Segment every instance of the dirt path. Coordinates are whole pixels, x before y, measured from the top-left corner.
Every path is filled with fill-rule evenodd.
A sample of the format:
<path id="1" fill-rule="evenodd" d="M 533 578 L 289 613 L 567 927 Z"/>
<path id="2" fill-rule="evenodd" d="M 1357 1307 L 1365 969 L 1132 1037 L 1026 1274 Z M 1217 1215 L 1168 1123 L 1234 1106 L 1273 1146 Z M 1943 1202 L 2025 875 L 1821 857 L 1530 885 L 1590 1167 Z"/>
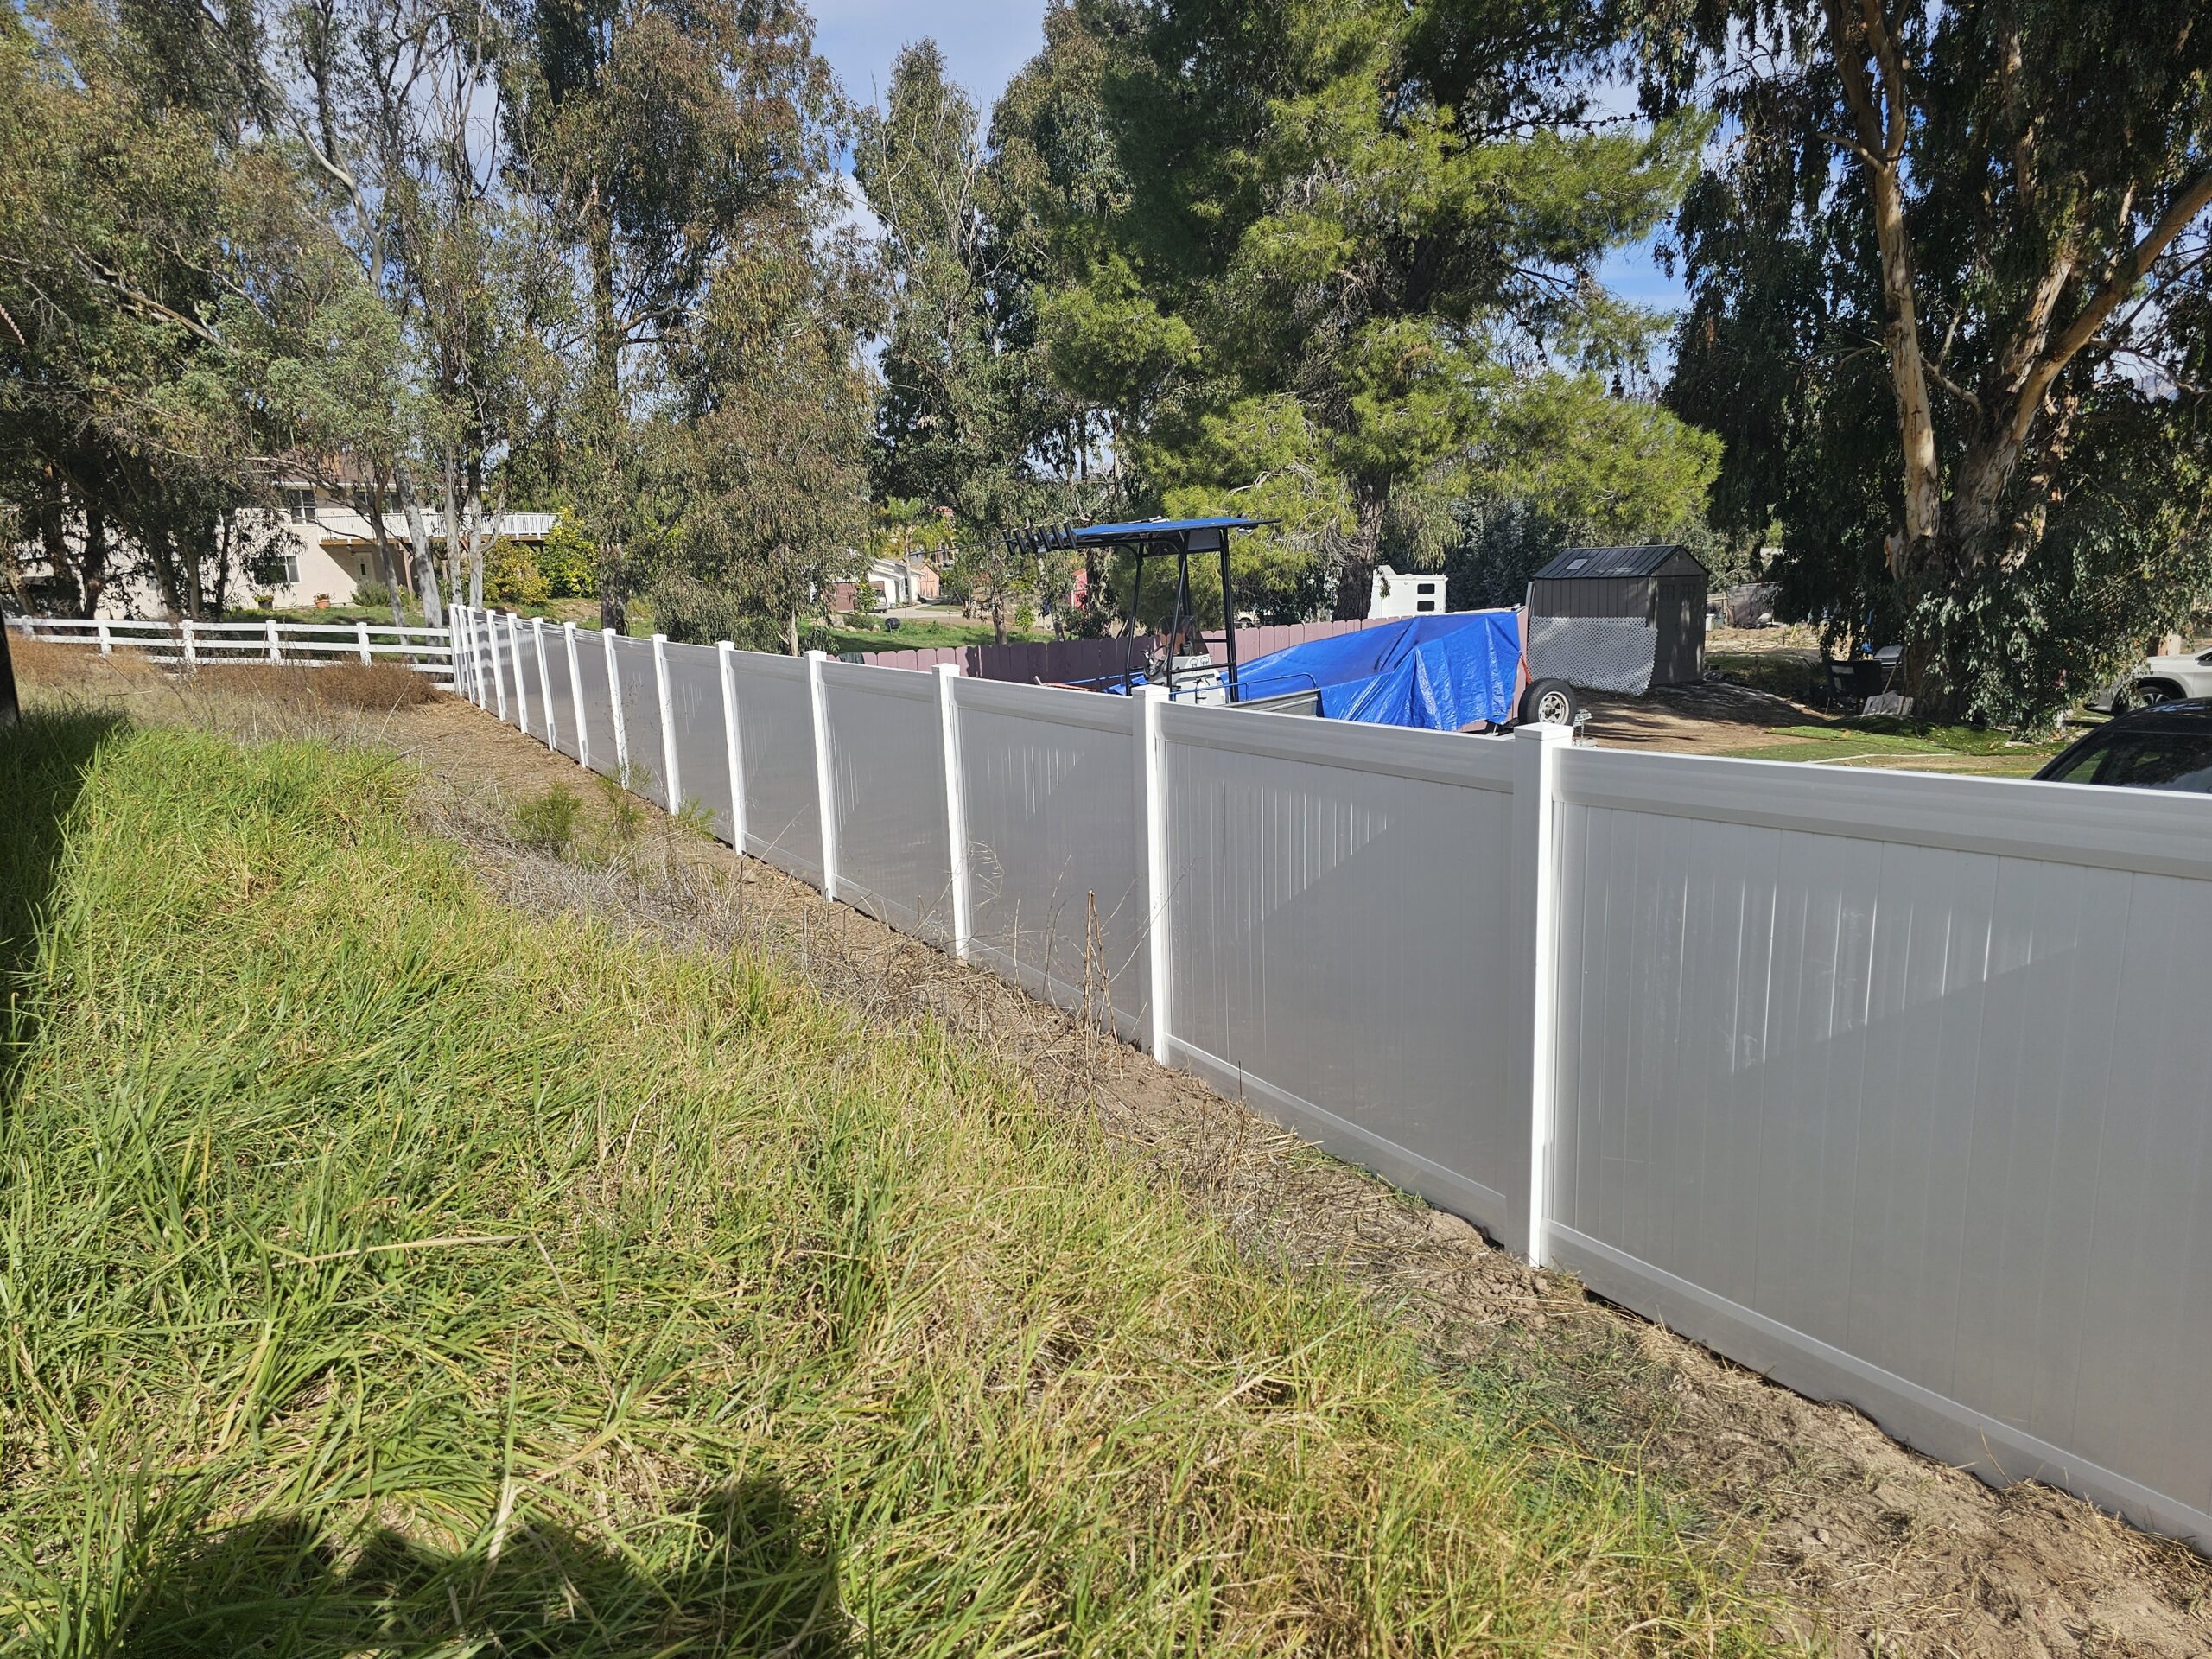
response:
<path id="1" fill-rule="evenodd" d="M 1021 1071 L 1042 1096 L 1096 1121 L 1173 1186 L 1219 1217 L 1248 1248 L 1295 1264 L 1331 1264 L 1419 1330 L 1439 1364 L 1480 1379 L 1474 1394 L 1546 1414 L 1585 1447 L 1686 1495 L 1704 1512 L 1715 1547 L 1744 1562 L 1746 1584 L 1794 1609 L 1783 1634 L 1818 1650 L 1884 1656 L 2190 1656 L 2212 1654 L 2212 1565 L 2175 1544 L 2146 1537 L 2063 1493 L 2025 1483 L 2003 1491 L 1902 1448 L 1850 1408 L 1807 1401 L 1490 1246 L 1474 1229 L 1310 1148 L 1251 1112 L 1097 1033 L 763 866 L 677 830 L 650 811 L 643 834 L 611 862 L 579 861 L 518 847 L 511 830 L 514 804 L 564 785 L 603 822 L 607 805 L 586 773 L 465 704 L 446 699 L 353 720 L 341 734 L 398 747 L 430 773 L 423 808 L 431 827 L 468 845 L 488 880 L 512 901 L 541 910 L 590 912 L 690 946 L 764 945 L 819 988 L 877 1020 L 942 1021 Z M 282 720 L 227 718 L 217 723 L 256 731 Z"/>

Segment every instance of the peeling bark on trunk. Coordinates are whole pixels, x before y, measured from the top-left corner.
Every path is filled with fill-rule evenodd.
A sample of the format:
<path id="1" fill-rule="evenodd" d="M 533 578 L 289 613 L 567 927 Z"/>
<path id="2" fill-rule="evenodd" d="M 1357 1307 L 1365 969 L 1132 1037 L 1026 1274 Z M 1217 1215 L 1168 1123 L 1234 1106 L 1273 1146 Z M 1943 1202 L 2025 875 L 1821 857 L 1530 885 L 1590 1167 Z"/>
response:
<path id="1" fill-rule="evenodd" d="M 1897 405 L 1904 474 L 1903 534 L 1890 538 L 1885 551 L 1891 576 L 1899 580 L 1929 559 L 1942 532 L 1942 485 L 1927 369 L 1922 352 L 1901 170 L 1908 130 L 1901 62 L 1882 19 L 1878 0 L 1860 0 L 1855 16 L 1849 0 L 1827 0 L 1831 47 L 1857 129 L 1856 151 L 1868 175 L 1878 252 L 1885 316 L 1885 343 Z M 1879 94 L 1866 68 L 1871 54 L 1882 79 Z"/>
<path id="2" fill-rule="evenodd" d="M 443 607 L 426 523 L 418 499 L 404 469 L 395 469 L 395 476 L 410 536 L 419 599 L 427 624 L 434 628 L 445 626 Z"/>
<path id="3" fill-rule="evenodd" d="M 393 626 L 404 626 L 403 594 L 406 586 L 400 575 L 383 511 L 384 497 L 391 479 L 388 470 L 379 467 L 372 469 L 366 510 L 376 543 L 378 569 L 389 596 Z"/>

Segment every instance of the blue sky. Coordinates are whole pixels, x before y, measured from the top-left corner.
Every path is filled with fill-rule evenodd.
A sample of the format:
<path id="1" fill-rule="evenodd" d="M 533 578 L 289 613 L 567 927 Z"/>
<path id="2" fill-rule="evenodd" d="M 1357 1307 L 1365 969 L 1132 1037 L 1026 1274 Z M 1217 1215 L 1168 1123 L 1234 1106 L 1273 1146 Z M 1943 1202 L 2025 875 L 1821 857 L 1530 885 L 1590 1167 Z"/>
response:
<path id="1" fill-rule="evenodd" d="M 987 112 L 1011 77 L 1042 46 L 1043 0 L 812 0 L 819 47 L 854 98 L 872 103 L 887 83 L 893 60 L 904 45 L 925 35 L 936 39 L 953 75 Z M 1617 295 L 1642 305 L 1673 308 L 1683 302 L 1681 286 L 1662 275 L 1645 246 L 1617 251 L 1601 266 L 1600 277 Z"/>

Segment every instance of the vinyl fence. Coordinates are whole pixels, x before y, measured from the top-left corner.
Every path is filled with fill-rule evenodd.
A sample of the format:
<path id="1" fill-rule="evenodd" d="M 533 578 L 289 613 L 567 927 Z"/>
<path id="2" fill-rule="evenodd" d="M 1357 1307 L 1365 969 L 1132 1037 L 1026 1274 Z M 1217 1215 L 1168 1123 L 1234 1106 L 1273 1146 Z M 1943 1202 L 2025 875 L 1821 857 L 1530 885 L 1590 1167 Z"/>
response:
<path id="1" fill-rule="evenodd" d="M 139 652 L 156 661 L 187 668 L 257 663 L 312 664 L 337 662 L 399 661 L 447 687 L 452 686 L 453 629 L 370 624 L 365 621 L 301 623 L 273 620 L 221 622 L 26 617 L 8 619 L 7 625 L 28 637 L 84 645 L 108 656 L 118 646 Z"/>
<path id="2" fill-rule="evenodd" d="M 1491 738 L 1433 734 L 1037 687 L 613 637 L 472 613 L 461 618 L 463 691 L 531 734 L 666 805 L 700 802 L 722 837 L 856 906 L 1073 1007 L 1103 979 L 1120 1031 L 1315 1140 L 1477 1221 L 1506 1244 L 1808 1394 L 1851 1401 L 1906 1441 L 1999 1482 L 2035 1477 L 2212 1548 L 2212 1037 L 2201 965 L 2212 928 L 2212 803 L 2193 797 L 1576 748 L 1553 728 Z"/>

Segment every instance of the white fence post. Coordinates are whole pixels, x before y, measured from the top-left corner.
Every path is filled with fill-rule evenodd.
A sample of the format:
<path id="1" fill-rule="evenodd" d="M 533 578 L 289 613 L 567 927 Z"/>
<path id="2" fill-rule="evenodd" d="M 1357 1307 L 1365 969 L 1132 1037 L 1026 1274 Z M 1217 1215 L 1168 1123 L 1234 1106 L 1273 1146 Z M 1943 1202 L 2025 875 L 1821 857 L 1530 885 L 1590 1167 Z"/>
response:
<path id="1" fill-rule="evenodd" d="M 112 652 L 111 632 L 108 623 L 103 620 L 97 622 L 97 630 L 99 645 L 99 654 L 109 657 Z"/>
<path id="2" fill-rule="evenodd" d="M 491 678 L 495 696 L 495 713 L 503 722 L 509 719 L 508 698 L 499 638 L 497 612 L 485 612 L 482 617 L 485 644 L 489 660 Z"/>
<path id="3" fill-rule="evenodd" d="M 532 642 L 540 684 L 541 701 L 544 709 L 544 741 L 549 749 L 556 749 L 557 742 L 557 717 L 550 691 L 550 675 L 547 661 L 543 618 L 532 618 Z"/>
<path id="4" fill-rule="evenodd" d="M 741 856 L 746 851 L 746 803 L 740 725 L 734 684 L 734 645 L 726 639 L 716 645 L 725 736 L 726 757 L 731 805 L 732 844 Z"/>
<path id="5" fill-rule="evenodd" d="M 1511 954 L 1524 985 L 1523 1055 L 1516 1045 L 1516 1074 L 1508 1099 L 1524 1103 L 1529 1135 L 1527 1190 L 1520 1205 L 1521 1236 L 1503 1241 L 1521 1249 L 1538 1267 L 1551 1265 L 1548 1218 L 1555 1109 L 1555 1066 L 1558 1020 L 1557 960 L 1561 883 L 1556 803 L 1559 754 L 1573 741 L 1571 728 L 1531 723 L 1516 728 L 1511 871 L 1514 920 Z"/>
<path id="6" fill-rule="evenodd" d="M 1145 686 L 1131 699 L 1136 754 L 1136 779 L 1144 842 L 1144 917 L 1148 982 L 1148 1030 L 1146 1045 L 1156 1062 L 1167 1065 L 1172 1007 L 1168 920 L 1169 872 L 1164 747 L 1161 732 L 1162 715 L 1169 699 L 1165 687 Z"/>
<path id="7" fill-rule="evenodd" d="M 356 620 L 356 634 L 359 658 L 361 665 L 368 665 L 372 661 L 367 625 L 365 620 Z"/>
<path id="8" fill-rule="evenodd" d="M 518 615 L 511 611 L 506 615 L 507 647 L 512 671 L 518 729 L 526 734 L 530 732 L 530 709 Z"/>
<path id="9" fill-rule="evenodd" d="M 454 691 L 456 696 L 467 696 L 469 693 L 463 660 L 463 639 L 460 607 L 448 608 L 447 627 Z"/>
<path id="10" fill-rule="evenodd" d="M 836 852 L 834 789 L 823 669 L 828 655 L 815 649 L 806 653 L 815 759 L 824 900 L 834 903 L 836 897 Z"/>
<path id="11" fill-rule="evenodd" d="M 615 647 L 615 631 L 609 626 L 601 630 L 604 659 L 610 698 L 612 723 L 615 753 L 615 775 L 617 783 L 625 789 L 628 788 L 629 757 Z"/>
<path id="12" fill-rule="evenodd" d="M 656 632 L 652 640 L 662 743 L 664 805 L 670 815 L 679 813 L 683 804 L 672 699 L 666 652 L 667 635 Z"/>
<path id="13" fill-rule="evenodd" d="M 577 626 L 571 620 L 563 622 L 563 627 L 577 745 L 577 759 L 580 767 L 589 769 L 588 724 L 584 713 L 585 687 L 581 671 Z"/>
<path id="14" fill-rule="evenodd" d="M 969 845 L 965 822 L 964 793 L 960 756 L 957 696 L 959 671 L 956 664 L 940 664 L 934 666 L 943 772 L 949 857 L 950 953 L 963 961 L 969 956 L 971 927 L 969 878 Z"/>
<path id="15" fill-rule="evenodd" d="M 276 663 L 282 661 L 277 624 L 272 617 L 265 622 L 265 634 L 269 662 Z"/>

